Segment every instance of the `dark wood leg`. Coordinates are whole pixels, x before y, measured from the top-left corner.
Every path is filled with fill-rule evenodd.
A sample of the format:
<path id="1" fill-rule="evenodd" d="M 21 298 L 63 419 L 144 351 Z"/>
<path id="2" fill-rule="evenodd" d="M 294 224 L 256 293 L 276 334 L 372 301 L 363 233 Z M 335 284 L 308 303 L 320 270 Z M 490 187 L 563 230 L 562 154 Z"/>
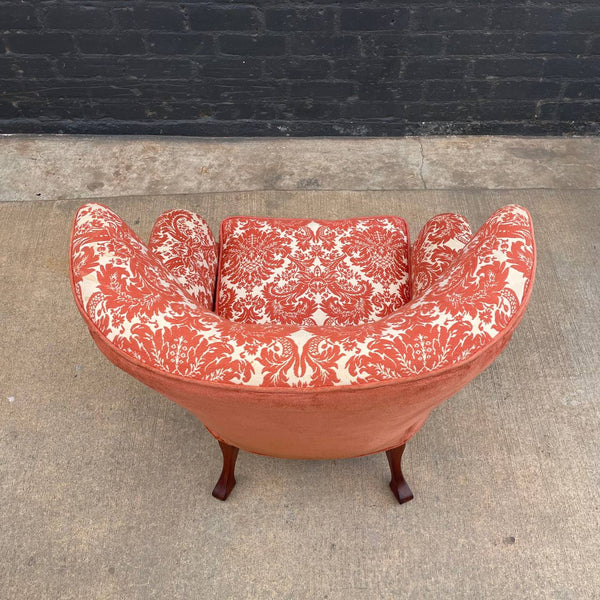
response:
<path id="1" fill-rule="evenodd" d="M 387 451 L 386 453 L 391 473 L 390 489 L 391 489 L 398 502 L 401 504 L 405 503 L 413 499 L 413 495 L 403 476 L 401 468 L 401 461 L 405 448 L 405 443 L 403 445 Z"/>
<path id="2" fill-rule="evenodd" d="M 223 466 L 221 475 L 212 493 L 214 497 L 220 500 L 225 501 L 229 495 L 236 483 L 234 472 L 239 449 L 239 448 L 229 445 L 219 440 L 219 445 L 223 455 Z"/>

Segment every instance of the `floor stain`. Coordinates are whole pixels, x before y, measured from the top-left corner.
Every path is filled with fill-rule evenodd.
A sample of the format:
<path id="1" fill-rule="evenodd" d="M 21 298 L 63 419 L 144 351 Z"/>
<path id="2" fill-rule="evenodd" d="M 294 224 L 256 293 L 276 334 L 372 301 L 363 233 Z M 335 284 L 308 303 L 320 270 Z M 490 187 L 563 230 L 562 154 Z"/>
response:
<path id="1" fill-rule="evenodd" d="M 304 179 L 300 179 L 296 185 L 297 189 L 319 189 L 321 186 L 320 182 L 318 178 L 308 178 Z"/>
<path id="2" fill-rule="evenodd" d="M 92 181 L 86 185 L 86 188 L 91 191 L 94 191 L 100 189 L 104 187 L 104 183 L 100 181 Z"/>

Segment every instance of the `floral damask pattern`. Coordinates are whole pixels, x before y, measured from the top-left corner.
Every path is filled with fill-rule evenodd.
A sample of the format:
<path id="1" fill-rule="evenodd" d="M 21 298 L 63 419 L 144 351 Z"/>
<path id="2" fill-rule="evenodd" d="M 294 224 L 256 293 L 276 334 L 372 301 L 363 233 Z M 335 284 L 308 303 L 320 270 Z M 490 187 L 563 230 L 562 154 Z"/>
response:
<path id="1" fill-rule="evenodd" d="M 155 252 L 148 249 L 116 214 L 99 204 L 84 205 L 75 216 L 71 253 L 73 290 L 80 310 L 114 347 L 154 369 L 200 381 L 267 387 L 299 388 L 385 382 L 433 372 L 469 359 L 512 324 L 527 300 L 534 273 L 535 248 L 529 212 L 519 206 L 508 206 L 496 211 L 472 239 L 418 297 L 377 321 L 347 326 L 243 323 L 225 319 L 207 309 L 200 299 L 194 297 Z M 199 270 L 197 285 L 210 290 L 211 270 Z M 310 244 L 311 234 L 307 231 L 297 245 Z M 281 260 L 273 248 L 273 261 Z M 247 257 L 260 262 L 262 257 Z"/>
<path id="2" fill-rule="evenodd" d="M 216 311 L 224 318 L 239 322 L 291 324 L 302 325 L 355 325 L 379 319 L 397 310 L 409 300 L 408 271 L 408 236 L 405 220 L 395 217 L 378 217 L 333 221 L 320 221 L 297 219 L 270 219 L 237 217 L 224 220 L 221 229 L 221 251 Z"/>
<path id="3" fill-rule="evenodd" d="M 208 224 L 198 215 L 189 211 L 181 210 L 172 210 L 162 214 L 154 225 L 150 238 L 148 247 L 175 276 L 182 287 L 203 307 L 212 308 L 215 288 L 218 258 L 217 245 Z"/>
<path id="4" fill-rule="evenodd" d="M 440 277 L 456 258 L 459 253 L 472 237 L 471 227 L 463 216 L 452 213 L 444 213 L 430 219 L 421 230 L 411 249 L 410 263 L 411 275 L 411 292 L 412 298 L 416 298 L 436 280 Z"/>

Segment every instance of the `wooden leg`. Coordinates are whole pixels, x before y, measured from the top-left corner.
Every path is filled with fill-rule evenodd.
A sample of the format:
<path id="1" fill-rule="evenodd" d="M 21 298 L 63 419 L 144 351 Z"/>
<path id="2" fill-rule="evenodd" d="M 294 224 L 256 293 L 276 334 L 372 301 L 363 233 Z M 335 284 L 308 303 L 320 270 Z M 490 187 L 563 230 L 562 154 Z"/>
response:
<path id="1" fill-rule="evenodd" d="M 229 495 L 236 483 L 234 472 L 239 449 L 239 448 L 229 445 L 223 442 L 219 441 L 219 443 L 223 456 L 223 466 L 221 475 L 212 493 L 214 497 L 220 500 L 225 501 Z"/>
<path id="2" fill-rule="evenodd" d="M 386 453 L 391 473 L 390 487 L 398 502 L 401 504 L 405 503 L 413 499 L 413 495 L 403 476 L 401 468 L 401 461 L 403 453 L 405 449 L 405 443 L 403 445 L 388 451 Z"/>

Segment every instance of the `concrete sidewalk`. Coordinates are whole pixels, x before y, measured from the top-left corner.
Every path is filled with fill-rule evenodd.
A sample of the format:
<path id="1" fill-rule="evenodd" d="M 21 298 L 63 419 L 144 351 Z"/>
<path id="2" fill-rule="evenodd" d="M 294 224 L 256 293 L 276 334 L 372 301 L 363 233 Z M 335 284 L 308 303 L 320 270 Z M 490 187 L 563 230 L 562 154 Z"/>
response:
<path id="1" fill-rule="evenodd" d="M 471 189 L 595 189 L 600 187 L 600 138 L 441 137 L 388 139 L 333 138 L 217 139 L 140 137 L 0 135 L 0 201 L 14 201 L 133 195 L 176 194 L 229 191 L 318 189 L 327 190 Z"/>
<path id="2" fill-rule="evenodd" d="M 171 140 L 76 139 L 70 150 L 62 138 L 2 138 L 3 196 L 29 200 L 33 189 L 45 190 L 43 200 L 0 203 L 0 260 L 2 349 L 0 367 L 0 597 L 14 599 L 313 599 L 345 600 L 459 598 L 591 599 L 600 597 L 600 449 L 599 444 L 600 275 L 597 266 L 600 226 L 597 169 L 574 171 L 576 160 L 593 164 L 597 140 L 546 140 L 537 149 L 532 140 L 513 140 L 511 148 L 524 145 L 547 167 L 534 174 L 530 157 L 518 178 L 506 163 L 472 176 L 473 164 L 464 165 L 462 189 L 365 191 L 281 190 L 170 195 L 157 188 L 155 195 L 100 198 L 146 239 L 155 218 L 164 210 L 181 206 L 203 214 L 213 229 L 229 214 L 331 217 L 384 213 L 405 215 L 414 234 L 430 215 L 447 211 L 462 212 L 477 228 L 496 207 L 515 202 L 531 209 L 538 247 L 538 272 L 530 307 L 507 349 L 486 372 L 437 410 L 406 448 L 404 471 L 416 499 L 400 507 L 387 488 L 388 470 L 383 454 L 340 461 L 290 461 L 240 453 L 236 488 L 224 504 L 209 495 L 220 471 L 220 450 L 208 432 L 188 413 L 108 363 L 95 347 L 72 301 L 68 278 L 68 237 L 74 211 L 84 200 L 87 174 L 98 168 L 104 191 L 118 185 L 100 148 L 111 147 L 117 157 L 136 144 L 169 144 Z M 175 140 L 205 152 L 220 175 L 214 185 L 241 186 L 231 163 L 220 163 L 218 157 L 254 151 L 255 180 L 249 165 L 246 185 L 264 182 L 271 154 L 259 153 L 257 142 Z M 360 165 L 360 148 L 370 148 L 370 165 L 374 168 L 418 140 L 344 140 L 348 160 Z M 332 149 L 327 161 L 295 174 L 343 185 L 342 164 Z M 153 189 L 147 161 L 130 156 L 127 186 L 136 180 Z M 466 189 L 501 182 L 504 177 L 515 184 L 555 182 L 554 187 L 587 189 Z M 575 145 L 563 153 L 562 172 L 545 154 L 550 143 Z M 464 140 L 474 158 L 490 145 L 502 146 L 507 139 Z M 77 165 L 60 163 L 74 160 L 79 143 L 93 149 Z M 164 168 L 160 176 L 169 190 L 181 183 Z M 297 157 L 305 140 L 285 140 Z M 31 162 L 36 170 L 17 179 L 18 169 Z M 22 143 L 17 166 L 9 159 Z M 360 185 L 375 181 L 362 171 Z M 77 199 L 57 200 L 62 193 Z"/>

